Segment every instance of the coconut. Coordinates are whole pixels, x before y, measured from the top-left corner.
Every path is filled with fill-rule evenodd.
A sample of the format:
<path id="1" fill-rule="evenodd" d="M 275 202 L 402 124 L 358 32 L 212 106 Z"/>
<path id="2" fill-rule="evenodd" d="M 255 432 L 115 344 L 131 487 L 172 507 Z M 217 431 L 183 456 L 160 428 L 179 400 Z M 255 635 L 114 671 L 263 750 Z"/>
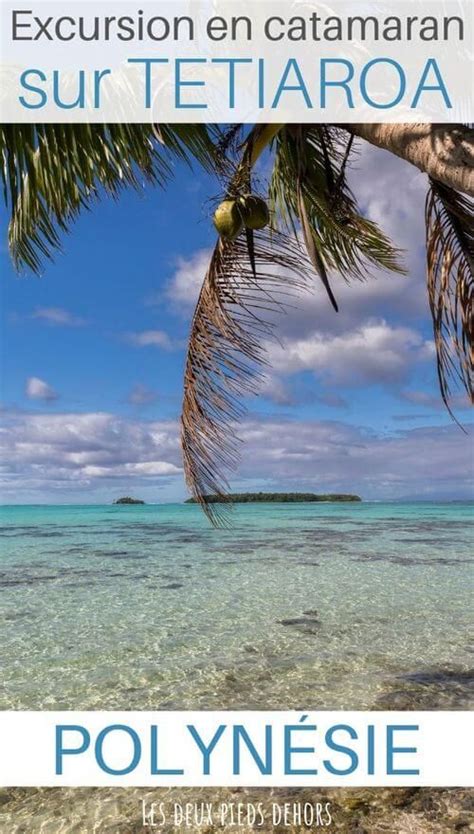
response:
<path id="1" fill-rule="evenodd" d="M 241 199 L 243 222 L 248 229 L 257 230 L 262 229 L 268 225 L 270 218 L 269 210 L 265 200 L 255 195 L 247 195 Z"/>
<path id="2" fill-rule="evenodd" d="M 234 240 L 242 230 L 243 226 L 243 221 L 241 209 L 236 200 L 225 200 L 217 208 L 214 215 L 214 224 L 220 236 L 227 240 Z"/>

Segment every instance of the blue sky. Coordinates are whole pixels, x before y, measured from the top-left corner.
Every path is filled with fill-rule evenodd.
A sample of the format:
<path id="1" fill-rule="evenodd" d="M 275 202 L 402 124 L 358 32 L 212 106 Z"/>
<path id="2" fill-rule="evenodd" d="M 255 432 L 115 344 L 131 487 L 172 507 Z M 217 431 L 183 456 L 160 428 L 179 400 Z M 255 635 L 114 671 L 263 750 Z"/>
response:
<path id="1" fill-rule="evenodd" d="M 42 278 L 15 275 L 4 244 L 1 251 L 3 336 L 2 393 L 4 432 L 2 498 L 10 503 L 109 501 L 123 493 L 132 493 L 153 501 L 181 500 L 185 495 L 179 451 L 177 423 L 181 401 L 183 364 L 190 317 L 214 238 L 209 199 L 217 195 L 217 182 L 180 165 L 166 192 L 146 187 L 141 195 L 128 191 L 116 202 L 106 199 L 81 216 L 64 239 L 64 252 L 46 267 Z M 411 168 L 381 152 L 363 149 L 351 179 L 365 211 L 382 225 L 407 254 L 408 278 L 380 275 L 366 283 L 348 287 L 336 275 L 333 282 L 342 310 L 337 317 L 318 286 L 278 323 L 280 342 L 267 345 L 272 367 L 260 398 L 249 401 L 249 414 L 240 431 L 245 442 L 241 467 L 232 480 L 233 488 L 299 489 L 359 491 L 366 498 L 468 497 L 472 468 L 472 440 L 461 433 L 441 407 L 436 378 L 431 326 L 424 282 L 423 212 L 425 180 Z M 457 415 L 467 426 L 471 420 L 467 406 L 459 397 Z M 6 218 L 3 214 L 2 235 L 6 238 Z"/>

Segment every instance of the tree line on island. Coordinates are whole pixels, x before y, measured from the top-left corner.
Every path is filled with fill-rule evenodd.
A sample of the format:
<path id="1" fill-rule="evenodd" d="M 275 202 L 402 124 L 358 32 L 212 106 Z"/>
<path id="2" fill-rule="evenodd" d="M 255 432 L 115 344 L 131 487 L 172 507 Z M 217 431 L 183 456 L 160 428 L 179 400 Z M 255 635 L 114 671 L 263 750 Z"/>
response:
<path id="1" fill-rule="evenodd" d="M 254 493 L 250 492 L 248 493 L 229 494 L 226 499 L 231 503 L 268 503 L 272 502 L 285 503 L 326 502 L 360 502 L 363 500 L 359 496 L 351 494 L 325 494 L 303 493 L 270 493 L 262 492 Z M 222 495 L 205 495 L 206 502 L 210 503 L 222 502 Z M 198 503 L 194 497 L 187 500 L 185 503 Z"/>

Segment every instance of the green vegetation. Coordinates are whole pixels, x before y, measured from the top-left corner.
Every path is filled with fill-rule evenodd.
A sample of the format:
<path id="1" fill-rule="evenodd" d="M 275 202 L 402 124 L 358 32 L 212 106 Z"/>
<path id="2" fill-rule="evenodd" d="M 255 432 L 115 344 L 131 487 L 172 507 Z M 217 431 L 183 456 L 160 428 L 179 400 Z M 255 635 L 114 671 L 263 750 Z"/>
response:
<path id="1" fill-rule="evenodd" d="M 131 497 L 123 497 L 118 499 L 113 502 L 116 505 L 144 505 L 145 503 L 144 501 L 139 499 L 135 499 Z"/>
<path id="2" fill-rule="evenodd" d="M 226 497 L 230 503 L 268 503 L 272 502 L 281 503 L 329 502 L 359 502 L 362 500 L 359 496 L 350 494 L 324 494 L 302 493 L 269 493 L 260 492 L 256 493 L 250 493 L 230 494 Z M 222 497 L 215 495 L 206 495 L 205 500 L 209 503 L 218 503 L 222 501 Z M 196 499 L 190 498 L 184 503 L 196 503 Z"/>

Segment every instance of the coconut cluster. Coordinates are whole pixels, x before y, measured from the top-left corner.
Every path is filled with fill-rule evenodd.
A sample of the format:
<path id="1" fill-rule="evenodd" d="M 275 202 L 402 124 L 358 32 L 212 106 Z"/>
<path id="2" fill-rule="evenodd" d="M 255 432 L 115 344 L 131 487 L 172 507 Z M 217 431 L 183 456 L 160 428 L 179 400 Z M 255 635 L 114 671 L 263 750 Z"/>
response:
<path id="1" fill-rule="evenodd" d="M 249 194 L 235 199 L 226 199 L 217 208 L 214 215 L 214 224 L 221 238 L 228 240 L 233 240 L 240 234 L 244 227 L 251 230 L 260 230 L 268 225 L 270 217 L 268 206 L 264 199 L 253 194 Z"/>

